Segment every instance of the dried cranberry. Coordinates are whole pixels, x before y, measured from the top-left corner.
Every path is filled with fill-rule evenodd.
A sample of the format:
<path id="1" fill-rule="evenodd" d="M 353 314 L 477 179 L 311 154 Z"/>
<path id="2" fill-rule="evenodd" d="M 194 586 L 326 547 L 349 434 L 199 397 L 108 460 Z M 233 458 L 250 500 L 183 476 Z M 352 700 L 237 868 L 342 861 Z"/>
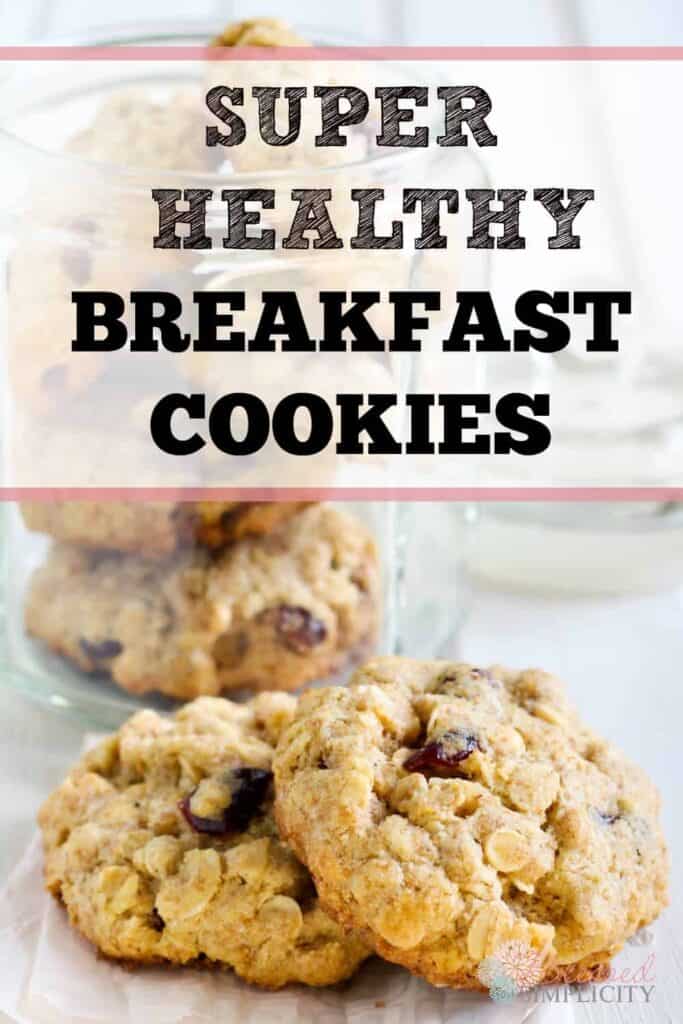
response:
<path id="1" fill-rule="evenodd" d="M 434 773 L 443 772 L 447 774 L 459 764 L 465 760 L 477 749 L 481 749 L 477 737 L 465 730 L 448 730 L 438 739 L 428 744 L 408 757 L 403 766 L 406 771 L 411 772 Z"/>
<path id="2" fill-rule="evenodd" d="M 165 923 L 163 919 L 156 908 L 155 906 L 150 913 L 150 924 L 153 929 L 158 932 L 162 932 L 165 927 Z"/>
<path id="3" fill-rule="evenodd" d="M 324 642 L 327 635 L 327 630 L 324 624 L 304 608 L 294 606 L 282 605 L 277 608 L 268 610 L 265 615 L 266 621 L 273 624 L 283 644 L 294 653 L 301 654 Z"/>
<path id="4" fill-rule="evenodd" d="M 233 528 L 245 514 L 245 509 L 241 506 L 223 511 L 220 517 L 220 524 L 223 529 L 228 530 Z"/>
<path id="5" fill-rule="evenodd" d="M 115 657 L 123 651 L 123 645 L 118 641 L 114 639 L 105 639 L 101 641 L 90 641 L 82 637 L 79 641 L 80 646 L 85 655 L 94 661 L 98 661 L 107 660 Z"/>
<path id="6" fill-rule="evenodd" d="M 223 835 L 244 829 L 258 812 L 267 792 L 273 773 L 267 770 L 247 767 L 239 767 L 230 771 L 226 777 L 230 790 L 230 802 L 216 818 L 202 817 L 194 814 L 191 809 L 191 802 L 195 789 L 180 802 L 179 807 L 189 825 L 197 832 L 216 835 Z"/>

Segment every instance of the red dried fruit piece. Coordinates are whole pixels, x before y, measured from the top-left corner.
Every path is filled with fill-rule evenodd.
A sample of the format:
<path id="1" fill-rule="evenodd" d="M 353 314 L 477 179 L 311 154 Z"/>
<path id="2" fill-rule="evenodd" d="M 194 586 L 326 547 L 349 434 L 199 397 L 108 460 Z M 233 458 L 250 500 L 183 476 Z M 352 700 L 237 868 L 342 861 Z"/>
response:
<path id="1" fill-rule="evenodd" d="M 408 757 L 403 766 L 407 772 L 440 773 L 448 774 L 471 755 L 477 749 L 481 749 L 477 737 L 471 733 L 458 729 L 447 731 L 437 740 L 431 742 Z"/>
<path id="2" fill-rule="evenodd" d="M 288 649 L 298 654 L 305 653 L 324 642 L 327 636 L 327 630 L 324 624 L 310 613 L 307 609 L 296 606 L 281 605 L 277 608 L 268 610 L 263 618 L 274 626 L 279 638 Z"/>
<path id="3" fill-rule="evenodd" d="M 153 907 L 150 916 L 150 925 L 156 932 L 162 932 L 165 927 L 165 923 L 163 919 L 156 908 L 157 907 Z"/>
<path id="4" fill-rule="evenodd" d="M 191 811 L 191 802 L 196 788 L 179 803 L 179 807 L 188 824 L 197 832 L 216 835 L 224 835 L 246 828 L 252 818 L 259 812 L 272 778 L 272 771 L 248 767 L 241 767 L 230 770 L 224 778 L 230 788 L 230 801 L 217 817 L 200 817 Z"/>
<path id="5" fill-rule="evenodd" d="M 222 512 L 220 518 L 220 523 L 221 527 L 227 530 L 232 528 L 238 523 L 240 519 L 244 517 L 247 511 L 244 506 L 228 509 Z"/>
<path id="6" fill-rule="evenodd" d="M 123 651 L 123 645 L 118 641 L 114 639 L 106 639 L 99 641 L 90 641 L 83 637 L 79 639 L 79 644 L 82 650 L 87 657 L 94 661 L 99 661 L 108 660 L 117 656 Z"/>

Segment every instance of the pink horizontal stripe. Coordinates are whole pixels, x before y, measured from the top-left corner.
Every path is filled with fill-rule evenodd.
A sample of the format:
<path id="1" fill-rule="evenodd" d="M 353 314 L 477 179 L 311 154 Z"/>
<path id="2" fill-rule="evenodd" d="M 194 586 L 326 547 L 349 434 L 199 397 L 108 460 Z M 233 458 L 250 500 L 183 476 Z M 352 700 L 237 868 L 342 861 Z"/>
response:
<path id="1" fill-rule="evenodd" d="M 504 61 L 683 61 L 683 46 L 471 46 L 440 46 L 418 47 L 389 46 L 297 47 L 266 48 L 260 47 L 220 48 L 200 46 L 76 46 L 0 46 L 0 61 L 202 61 L 209 60 L 266 61 L 270 60 L 333 61 L 468 61 L 481 60 Z"/>
<path id="2" fill-rule="evenodd" d="M 33 501 L 48 502 L 61 500 L 160 501 L 232 500 L 239 501 L 390 501 L 516 501 L 575 502 L 622 501 L 683 501 L 683 486 L 621 487 L 557 487 L 357 487 L 317 488 L 309 487 L 253 488 L 95 487 L 0 487 L 0 501 Z"/>

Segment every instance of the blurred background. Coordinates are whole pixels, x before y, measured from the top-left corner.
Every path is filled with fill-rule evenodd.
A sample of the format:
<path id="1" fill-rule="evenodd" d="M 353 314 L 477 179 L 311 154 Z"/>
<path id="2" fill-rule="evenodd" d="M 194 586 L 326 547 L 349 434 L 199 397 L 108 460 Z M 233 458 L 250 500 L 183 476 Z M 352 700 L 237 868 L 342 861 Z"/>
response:
<path id="1" fill-rule="evenodd" d="M 385 44 L 500 45 L 528 44 L 659 45 L 683 44 L 683 6 L 676 2 L 637 0 L 579 0 L 575 2 L 540 0 L 529 0 L 522 6 L 499 0 L 481 0 L 476 4 L 439 0 L 347 0 L 342 4 L 321 3 L 317 0 L 266 0 L 120 0 L 115 4 L 85 0 L 1 0 L 0 34 L 3 44 L 17 44 L 54 35 L 81 35 L 115 23 L 213 17 L 218 21 L 268 15 L 293 19 L 300 25 L 313 25 L 336 35 L 359 37 L 368 42 Z"/>

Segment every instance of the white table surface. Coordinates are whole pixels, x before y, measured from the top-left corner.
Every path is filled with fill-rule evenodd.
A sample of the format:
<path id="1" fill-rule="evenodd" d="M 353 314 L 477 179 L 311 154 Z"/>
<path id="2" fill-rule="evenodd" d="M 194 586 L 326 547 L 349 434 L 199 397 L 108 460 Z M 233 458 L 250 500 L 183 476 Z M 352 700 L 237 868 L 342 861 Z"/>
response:
<path id="1" fill-rule="evenodd" d="M 540 665 L 561 674 L 590 723 L 650 770 L 663 793 L 665 829 L 673 851 L 672 904 L 657 925 L 656 989 L 651 1005 L 575 1005 L 576 1024 L 678 1024 L 683 1018 L 683 919 L 679 851 L 683 850 L 679 799 L 680 725 L 683 707 L 679 674 L 683 659 L 683 610 L 680 592 L 624 598 L 553 598 L 499 593 L 476 589 L 473 606 L 463 633 L 463 654 L 477 663 L 504 662 L 513 666 Z M 32 830 L 36 808 L 80 750 L 83 727 L 0 688 L 0 851 L 3 872 L 19 857 Z"/>

